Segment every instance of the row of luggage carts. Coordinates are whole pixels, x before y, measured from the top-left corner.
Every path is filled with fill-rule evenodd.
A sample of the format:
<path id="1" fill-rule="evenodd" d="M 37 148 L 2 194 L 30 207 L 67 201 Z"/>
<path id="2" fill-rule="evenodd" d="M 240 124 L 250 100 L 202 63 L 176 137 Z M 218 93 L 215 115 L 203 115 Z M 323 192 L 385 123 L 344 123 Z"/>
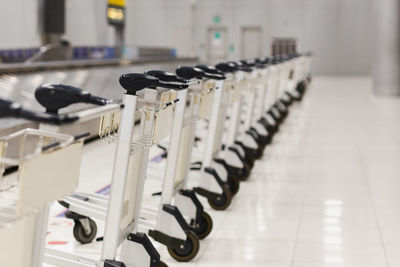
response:
<path id="1" fill-rule="evenodd" d="M 0 119 L 21 118 L 39 123 L 39 129 L 25 129 L 0 138 L 0 172 L 3 176 L 0 183 L 0 261 L 2 266 L 102 266 L 106 267 L 119 266 L 167 266 L 161 260 L 154 242 L 166 246 L 171 257 L 178 261 L 186 262 L 195 258 L 201 245 L 200 241 L 212 232 L 213 220 L 206 210 L 210 208 L 221 212 L 229 207 L 243 182 L 250 178 L 255 161 L 262 157 L 265 147 L 269 145 L 287 116 L 291 106 L 302 99 L 311 81 L 310 70 L 312 55 L 305 53 L 220 63 L 214 66 L 202 65 L 178 67 L 174 73 L 157 70 L 148 70 L 143 73 L 125 73 L 118 78 L 123 91 L 122 102 L 94 95 L 82 89 L 63 84 L 43 84 L 36 89 L 35 98 L 46 112 L 33 111 L 5 99 L 0 99 Z M 94 119 L 98 120 L 98 137 L 115 147 L 109 196 L 76 191 L 79 181 L 84 140 L 88 134 L 83 127 L 78 135 L 65 134 L 65 129 Z M 74 222 L 72 236 L 81 243 L 101 242 L 101 250 L 96 257 L 46 247 L 50 206 L 56 200 L 67 209 L 65 216 Z M 147 180 L 160 181 L 162 191 L 152 192 L 157 204 L 144 201 L 144 187 Z M 162 151 L 163 162 L 149 161 L 153 149 Z M 88 109 L 72 112 L 62 112 L 66 108 L 78 104 L 88 105 Z M 104 236 L 98 237 L 98 225 L 104 225 Z"/>

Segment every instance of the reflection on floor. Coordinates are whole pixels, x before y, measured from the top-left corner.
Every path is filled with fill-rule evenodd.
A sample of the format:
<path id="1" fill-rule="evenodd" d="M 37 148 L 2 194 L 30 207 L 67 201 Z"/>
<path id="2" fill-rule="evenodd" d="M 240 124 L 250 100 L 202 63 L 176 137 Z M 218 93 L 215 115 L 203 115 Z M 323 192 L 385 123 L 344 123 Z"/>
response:
<path id="1" fill-rule="evenodd" d="M 158 247 L 164 261 L 171 266 L 196 266 L 200 267 L 223 266 L 319 267 L 330 266 L 363 267 L 400 266 L 400 156 L 400 99 L 376 97 L 372 95 L 370 78 L 361 78 L 316 77 L 303 102 L 294 106 L 291 113 L 270 147 L 266 148 L 263 158 L 257 162 L 249 180 L 241 184 L 239 193 L 228 210 L 223 212 L 208 210 L 214 221 L 213 233 L 202 242 L 199 254 L 192 263 L 177 263 L 171 259 L 164 247 Z M 71 247 L 77 246 L 72 240 L 70 231 L 59 231 L 57 236 L 64 235 Z M 107 178 L 92 177 L 91 182 L 101 186 L 107 183 Z M 61 249 L 69 246 L 60 244 Z"/>

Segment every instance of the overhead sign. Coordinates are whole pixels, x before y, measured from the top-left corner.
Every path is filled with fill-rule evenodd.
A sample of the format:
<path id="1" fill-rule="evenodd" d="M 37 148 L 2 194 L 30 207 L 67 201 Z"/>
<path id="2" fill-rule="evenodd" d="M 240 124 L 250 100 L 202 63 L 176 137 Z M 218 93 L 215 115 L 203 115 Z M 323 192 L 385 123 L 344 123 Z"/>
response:
<path id="1" fill-rule="evenodd" d="M 125 7 L 125 0 L 108 0 L 108 5 L 118 6 L 121 7 Z"/>
<path id="2" fill-rule="evenodd" d="M 108 22 L 113 25 L 124 25 L 125 21 L 125 0 L 108 0 L 107 15 Z"/>
<path id="3" fill-rule="evenodd" d="M 220 24 L 221 22 L 221 17 L 219 15 L 215 15 L 214 17 L 213 15 L 213 23 L 216 24 Z"/>

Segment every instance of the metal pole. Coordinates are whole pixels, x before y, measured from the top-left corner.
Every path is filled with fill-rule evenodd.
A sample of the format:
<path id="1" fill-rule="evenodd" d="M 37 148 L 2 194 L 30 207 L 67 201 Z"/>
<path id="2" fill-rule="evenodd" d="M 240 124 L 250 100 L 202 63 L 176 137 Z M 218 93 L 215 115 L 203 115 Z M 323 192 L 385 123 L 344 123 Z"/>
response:
<path id="1" fill-rule="evenodd" d="M 375 33 L 374 37 L 375 37 L 373 76 L 374 93 L 378 95 L 389 96 L 400 96 L 400 0 L 375 0 L 373 1 L 375 16 Z"/>

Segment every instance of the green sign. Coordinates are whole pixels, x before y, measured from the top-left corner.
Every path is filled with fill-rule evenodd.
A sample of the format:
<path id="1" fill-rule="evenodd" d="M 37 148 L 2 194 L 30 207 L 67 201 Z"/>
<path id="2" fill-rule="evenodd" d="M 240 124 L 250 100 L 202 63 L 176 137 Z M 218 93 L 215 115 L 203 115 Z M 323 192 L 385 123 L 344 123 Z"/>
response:
<path id="1" fill-rule="evenodd" d="M 219 15 L 215 15 L 213 18 L 213 22 L 216 24 L 222 23 L 221 22 L 221 17 Z"/>

